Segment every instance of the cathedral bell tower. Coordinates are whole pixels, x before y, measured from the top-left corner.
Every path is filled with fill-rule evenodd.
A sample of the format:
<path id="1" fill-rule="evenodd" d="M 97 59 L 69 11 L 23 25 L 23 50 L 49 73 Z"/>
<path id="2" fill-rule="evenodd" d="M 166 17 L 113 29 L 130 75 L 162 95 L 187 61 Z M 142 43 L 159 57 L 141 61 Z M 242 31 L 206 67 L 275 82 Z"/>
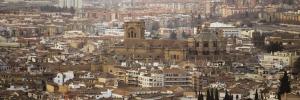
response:
<path id="1" fill-rule="evenodd" d="M 135 39 L 145 39 L 144 35 L 145 33 L 145 22 L 141 21 L 131 21 L 129 22 L 125 22 L 124 25 L 124 32 L 125 30 L 124 35 L 124 40 Z"/>

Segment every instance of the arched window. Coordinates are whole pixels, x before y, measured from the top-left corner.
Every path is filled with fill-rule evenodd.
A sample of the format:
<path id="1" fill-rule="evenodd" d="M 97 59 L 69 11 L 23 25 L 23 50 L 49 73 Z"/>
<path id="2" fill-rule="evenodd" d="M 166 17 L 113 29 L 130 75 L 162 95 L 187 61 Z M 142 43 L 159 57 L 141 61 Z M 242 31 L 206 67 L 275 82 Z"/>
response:
<path id="1" fill-rule="evenodd" d="M 135 31 L 136 30 L 132 27 L 130 28 L 129 28 L 128 32 L 129 30 L 128 37 L 129 38 L 135 38 L 135 33 L 136 35 Z"/>
<path id="2" fill-rule="evenodd" d="M 132 33 L 129 33 L 128 32 L 127 37 L 130 38 L 130 34 Z"/>
<path id="3" fill-rule="evenodd" d="M 130 37 L 133 38 L 134 38 L 134 34 L 135 34 L 132 29 L 130 32 Z"/>
<path id="4" fill-rule="evenodd" d="M 136 33 L 133 33 L 134 36 L 132 37 L 136 38 Z"/>

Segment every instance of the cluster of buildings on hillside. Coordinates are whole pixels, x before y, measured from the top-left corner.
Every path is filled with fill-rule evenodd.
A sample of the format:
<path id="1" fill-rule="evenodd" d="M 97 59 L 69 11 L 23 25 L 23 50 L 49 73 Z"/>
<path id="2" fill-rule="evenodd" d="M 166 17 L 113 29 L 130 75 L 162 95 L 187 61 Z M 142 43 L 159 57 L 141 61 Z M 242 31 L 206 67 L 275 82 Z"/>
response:
<path id="1" fill-rule="evenodd" d="M 32 41 L 31 46 L 24 46 L 16 48 L 4 46 L 1 58 L 1 70 L 7 72 L 1 75 L 2 79 L 1 83 L 2 89 L 0 96 L 6 98 L 57 99 L 67 98 L 70 99 L 102 99 L 106 98 L 121 99 L 128 99 L 132 98 L 141 99 L 166 99 L 170 98 L 191 99 L 196 99 L 197 95 L 195 91 L 199 91 L 205 95 L 207 89 L 211 88 L 215 88 L 219 90 L 220 99 L 224 98 L 226 90 L 236 97 L 235 100 L 254 98 L 255 90 L 259 91 L 259 95 L 263 95 L 263 99 L 277 99 L 277 94 L 278 80 L 283 74 L 279 71 L 293 65 L 298 56 L 297 52 L 278 52 L 262 54 L 261 56 L 252 56 L 247 50 L 237 49 L 240 47 L 251 46 L 252 30 L 247 28 L 238 28 L 232 25 L 221 23 L 206 23 L 198 27 L 196 33 L 194 33 L 188 38 L 179 40 L 166 38 L 154 39 L 145 37 L 145 23 L 141 21 L 124 22 L 124 33 L 119 38 L 107 36 L 96 36 L 80 31 L 66 31 L 61 35 L 57 35 L 41 38 L 24 38 Z M 289 97 L 298 98 L 295 94 L 299 94 L 299 85 L 297 76 L 291 77 L 292 91 Z M 255 49 L 252 45 L 251 54 L 255 53 Z M 8 43 L 5 39 L 0 43 Z M 23 80 L 27 80 L 25 86 Z M 24 84 L 20 84 L 21 80 Z"/>
<path id="2" fill-rule="evenodd" d="M 258 96 L 260 100 L 279 100 L 277 93 L 280 83 L 280 79 L 286 70 L 291 84 L 291 92 L 283 96 L 281 100 L 300 100 L 300 76 L 294 72 L 295 62 L 299 60 L 300 35 L 273 30 L 268 31 L 258 28 L 263 23 L 252 23 L 254 27 L 238 21 L 230 21 L 215 20 L 214 18 L 238 15 L 245 16 L 254 16 L 259 13 L 259 17 L 268 22 L 278 21 L 299 22 L 298 12 L 276 13 L 282 5 L 273 4 L 269 1 L 257 0 L 160 0 L 40 0 L 4 0 L 0 5 L 0 99 L 35 99 L 40 100 L 49 99 L 53 100 L 78 99 L 94 99 L 99 100 L 112 99 L 129 100 L 133 99 L 146 100 L 160 99 L 165 100 L 173 99 L 196 100 L 201 92 L 206 100 L 208 90 L 218 90 L 219 99 L 224 99 L 226 93 L 232 95 L 234 100 L 241 100 L 254 99 Z M 280 44 L 284 49 L 274 52 L 265 52 L 262 47 L 266 47 L 274 43 Z M 260 21 L 258 19 L 250 22 Z"/>

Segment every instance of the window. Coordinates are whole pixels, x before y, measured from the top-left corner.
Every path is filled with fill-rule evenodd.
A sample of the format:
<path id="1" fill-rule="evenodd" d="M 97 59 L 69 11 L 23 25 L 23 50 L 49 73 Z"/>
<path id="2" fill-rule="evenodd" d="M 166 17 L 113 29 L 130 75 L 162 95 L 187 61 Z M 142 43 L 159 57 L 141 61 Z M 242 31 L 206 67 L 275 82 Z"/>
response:
<path id="1" fill-rule="evenodd" d="M 173 55 L 173 59 L 176 59 L 176 55 Z"/>
<path id="2" fill-rule="evenodd" d="M 219 55 L 219 51 L 217 50 L 213 53 L 215 53 L 215 55 Z"/>
<path id="3" fill-rule="evenodd" d="M 203 55 L 209 55 L 209 51 L 203 51 Z"/>
<path id="4" fill-rule="evenodd" d="M 199 43 L 197 41 L 195 44 L 195 47 L 199 47 Z"/>
<path id="5" fill-rule="evenodd" d="M 217 41 L 214 41 L 213 43 L 213 47 L 217 47 Z"/>
<path id="6" fill-rule="evenodd" d="M 134 35 L 133 31 L 131 31 L 130 36 L 132 39 L 133 37 L 133 33 Z"/>
<path id="7" fill-rule="evenodd" d="M 126 37 L 130 38 L 130 35 L 132 31 L 126 35 L 128 36 Z"/>
<path id="8" fill-rule="evenodd" d="M 204 41 L 203 43 L 203 47 L 209 47 L 209 42 L 208 41 Z"/>

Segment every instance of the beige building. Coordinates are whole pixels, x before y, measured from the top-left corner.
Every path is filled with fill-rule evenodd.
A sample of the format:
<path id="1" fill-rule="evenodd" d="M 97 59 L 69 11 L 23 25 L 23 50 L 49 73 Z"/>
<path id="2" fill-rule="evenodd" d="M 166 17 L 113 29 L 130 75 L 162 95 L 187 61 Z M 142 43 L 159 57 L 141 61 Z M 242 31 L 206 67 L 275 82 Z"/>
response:
<path id="1" fill-rule="evenodd" d="M 276 22 L 288 24 L 300 24 L 300 10 L 299 10 L 296 12 L 291 11 L 287 12 L 276 12 L 268 13 L 264 13 L 261 15 L 261 19 L 267 22 Z"/>
<path id="2" fill-rule="evenodd" d="M 165 68 L 167 69 L 163 69 L 164 77 L 164 86 L 179 86 L 186 87 L 191 86 L 192 82 L 191 84 L 191 78 L 190 74 L 183 70 L 178 68 Z"/>
<path id="3" fill-rule="evenodd" d="M 208 29 L 209 23 L 205 27 L 199 26 L 198 29 L 198 34 L 193 37 L 186 40 L 175 40 L 163 39 L 165 40 L 157 39 L 145 39 L 144 36 L 145 30 L 145 26 L 144 22 L 140 21 L 135 21 L 131 22 L 126 22 L 124 26 L 125 31 L 124 36 L 124 42 L 114 45 L 112 48 L 114 52 L 119 58 L 124 59 L 137 59 L 143 60 L 147 59 L 154 60 L 158 60 L 179 61 L 183 61 L 189 59 L 202 58 L 209 59 L 213 56 L 218 56 L 225 52 L 225 43 L 222 37 L 222 33 L 214 30 Z"/>
<path id="4" fill-rule="evenodd" d="M 299 57 L 297 53 L 296 52 L 292 53 L 294 52 L 276 52 L 272 53 L 268 53 L 263 55 L 262 56 L 260 60 L 260 65 L 261 65 L 266 68 L 282 68 L 286 66 L 293 66 L 293 64 L 297 59 Z"/>

